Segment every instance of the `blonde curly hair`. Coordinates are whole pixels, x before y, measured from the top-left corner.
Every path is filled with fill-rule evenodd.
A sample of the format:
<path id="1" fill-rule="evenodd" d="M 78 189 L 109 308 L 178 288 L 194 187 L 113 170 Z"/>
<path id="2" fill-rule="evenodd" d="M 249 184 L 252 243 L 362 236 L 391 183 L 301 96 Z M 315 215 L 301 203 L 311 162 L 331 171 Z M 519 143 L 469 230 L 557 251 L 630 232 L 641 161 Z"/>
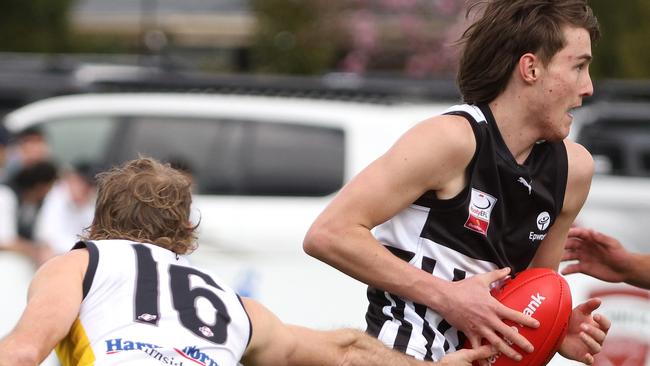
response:
<path id="1" fill-rule="evenodd" d="M 195 231 L 198 225 L 192 225 L 189 218 L 192 200 L 190 180 L 181 172 L 148 157 L 141 157 L 97 175 L 98 194 L 93 222 L 86 232 L 85 239 L 93 240 L 112 239 L 123 239 L 152 244 L 168 249 L 178 254 L 188 254 L 197 248 Z"/>

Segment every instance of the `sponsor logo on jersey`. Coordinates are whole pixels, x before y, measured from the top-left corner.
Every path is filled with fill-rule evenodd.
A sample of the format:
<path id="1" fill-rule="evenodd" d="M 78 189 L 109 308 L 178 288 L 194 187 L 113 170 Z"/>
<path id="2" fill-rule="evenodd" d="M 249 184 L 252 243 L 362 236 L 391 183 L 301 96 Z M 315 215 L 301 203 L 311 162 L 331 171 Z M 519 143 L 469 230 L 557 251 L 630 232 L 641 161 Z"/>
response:
<path id="1" fill-rule="evenodd" d="M 532 179 L 531 182 L 526 181 L 523 177 L 519 177 L 517 181 L 518 182 L 522 184 L 522 185 L 528 189 L 529 196 L 532 192 Z"/>
<path id="2" fill-rule="evenodd" d="M 155 344 L 144 342 L 129 340 L 125 340 L 121 338 L 110 339 L 105 341 L 107 355 L 114 354 L 125 351 L 141 351 L 165 365 L 184 366 L 183 360 L 175 359 L 179 356 L 194 363 L 191 364 L 197 364 L 205 366 L 219 366 L 218 362 L 195 346 L 187 346 L 181 349 L 177 348 L 172 348 L 176 354 L 169 355 L 170 349 L 166 349 L 161 346 Z"/>
<path id="3" fill-rule="evenodd" d="M 146 322 L 150 322 L 157 319 L 157 315 L 147 314 L 149 313 L 144 313 L 140 315 L 137 318 Z"/>
<path id="4" fill-rule="evenodd" d="M 205 326 L 203 326 L 198 329 L 205 337 L 213 337 L 214 335 L 214 334 L 209 327 Z"/>
<path id="5" fill-rule="evenodd" d="M 128 340 L 124 340 L 121 338 L 117 338 L 115 339 L 110 339 L 105 341 L 106 347 L 106 354 L 111 354 L 116 353 L 122 351 L 141 350 L 145 348 L 161 348 L 161 346 L 145 342 L 134 341 Z"/>
<path id="6" fill-rule="evenodd" d="M 550 223 L 550 215 L 548 212 L 544 211 L 539 214 L 536 221 L 538 229 L 541 231 L 545 231 L 548 227 Z"/>
<path id="7" fill-rule="evenodd" d="M 487 235 L 488 227 L 489 227 L 491 211 L 496 203 L 497 199 L 491 195 L 474 188 L 471 189 L 471 198 L 469 206 L 469 215 L 464 227 L 484 235 Z"/>
<path id="8" fill-rule="evenodd" d="M 550 213 L 543 211 L 537 216 L 536 221 L 536 227 L 543 233 L 537 233 L 533 231 L 529 231 L 529 238 L 533 243 L 536 241 L 540 241 L 544 239 L 546 235 L 545 231 L 548 229 L 551 221 Z"/>

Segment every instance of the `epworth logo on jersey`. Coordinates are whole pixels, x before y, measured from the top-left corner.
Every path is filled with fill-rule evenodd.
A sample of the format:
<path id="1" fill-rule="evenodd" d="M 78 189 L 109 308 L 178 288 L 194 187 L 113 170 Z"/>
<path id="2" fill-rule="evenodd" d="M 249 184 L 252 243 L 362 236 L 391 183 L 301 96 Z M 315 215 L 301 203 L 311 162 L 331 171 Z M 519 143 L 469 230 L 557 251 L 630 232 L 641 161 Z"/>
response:
<path id="1" fill-rule="evenodd" d="M 535 241 L 539 241 L 543 240 L 546 236 L 546 232 L 551 222 L 551 218 L 549 212 L 543 211 L 537 216 L 536 221 L 537 228 L 542 232 L 538 233 L 530 231 L 529 235 L 529 239 L 535 244 Z"/>
<path id="2" fill-rule="evenodd" d="M 474 188 L 472 188 L 471 194 L 471 198 L 469 206 L 469 216 L 464 226 L 469 229 L 485 235 L 487 235 L 490 219 L 491 211 L 496 203 L 497 199 L 491 195 Z"/>

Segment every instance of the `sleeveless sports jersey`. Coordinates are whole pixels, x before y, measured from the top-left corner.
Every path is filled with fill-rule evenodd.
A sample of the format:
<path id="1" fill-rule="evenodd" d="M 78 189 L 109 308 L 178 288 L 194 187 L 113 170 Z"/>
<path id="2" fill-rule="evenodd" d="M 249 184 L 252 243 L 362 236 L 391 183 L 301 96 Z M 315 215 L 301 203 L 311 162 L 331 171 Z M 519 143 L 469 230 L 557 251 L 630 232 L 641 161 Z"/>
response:
<path id="1" fill-rule="evenodd" d="M 567 153 L 563 142 L 541 142 L 535 145 L 524 164 L 518 164 L 504 143 L 488 105 L 462 105 L 450 108 L 446 113 L 465 117 L 472 127 L 476 141 L 476 151 L 467 169 L 468 185 L 456 196 L 447 200 L 438 200 L 434 192 L 427 192 L 405 209 L 373 230 L 374 236 L 395 255 L 412 265 L 443 279 L 455 281 L 503 267 L 511 267 L 515 273 L 527 268 L 550 227 L 561 212 L 567 180 Z M 439 315 L 426 307 L 376 288 L 368 287 L 369 306 L 366 314 L 367 332 L 377 337 L 387 346 L 425 360 L 439 360 L 447 352 L 453 351 L 464 342 L 464 336 Z"/>
<path id="2" fill-rule="evenodd" d="M 214 366 L 236 366 L 248 344 L 251 334 L 251 323 L 238 295 L 217 278 L 191 266 L 186 259 L 162 247 L 122 240 L 101 240 L 76 243 L 75 248 L 86 247 L 89 253 L 89 265 L 83 281 L 84 298 L 81 304 L 80 312 L 69 333 L 55 348 L 62 366 L 75 365 L 129 365 L 160 366 L 164 365 L 183 366 L 197 365 Z"/>

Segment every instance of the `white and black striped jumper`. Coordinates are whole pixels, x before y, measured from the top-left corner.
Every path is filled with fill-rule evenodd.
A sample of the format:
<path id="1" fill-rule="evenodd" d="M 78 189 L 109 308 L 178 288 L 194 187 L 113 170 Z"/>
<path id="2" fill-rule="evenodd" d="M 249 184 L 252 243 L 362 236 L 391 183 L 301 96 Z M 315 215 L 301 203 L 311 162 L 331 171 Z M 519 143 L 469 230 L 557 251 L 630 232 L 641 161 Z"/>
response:
<path id="1" fill-rule="evenodd" d="M 412 265 L 443 279 L 456 281 L 481 273 L 508 266 L 516 273 L 526 268 L 530 263 L 540 243 L 561 211 L 567 182 L 567 153 L 563 142 L 541 142 L 535 145 L 526 161 L 520 165 L 515 160 L 502 139 L 488 105 L 461 105 L 450 108 L 445 114 L 464 116 L 471 124 L 476 140 L 476 151 L 467 169 L 468 186 L 455 197 L 447 200 L 438 200 L 433 192 L 427 192 L 407 208 L 373 230 L 374 236 L 395 255 Z M 424 306 L 370 286 L 367 292 L 369 306 L 366 314 L 367 332 L 392 348 L 424 360 L 439 360 L 447 352 L 451 352 L 464 342 L 464 337 L 438 314 Z"/>

